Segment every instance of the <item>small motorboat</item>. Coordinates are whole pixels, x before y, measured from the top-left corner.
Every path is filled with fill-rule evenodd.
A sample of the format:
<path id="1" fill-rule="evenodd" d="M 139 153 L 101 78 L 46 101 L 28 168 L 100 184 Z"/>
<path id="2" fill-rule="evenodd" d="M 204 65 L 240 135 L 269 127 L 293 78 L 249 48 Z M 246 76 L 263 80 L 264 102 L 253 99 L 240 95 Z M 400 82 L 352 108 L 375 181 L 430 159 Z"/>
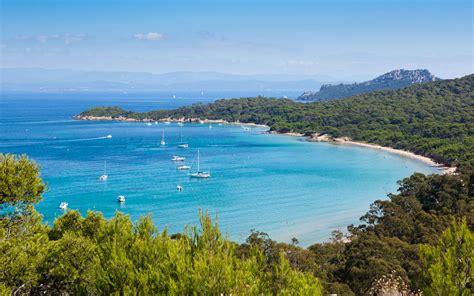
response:
<path id="1" fill-rule="evenodd" d="M 184 126 L 184 123 L 180 122 L 178 122 L 177 125 L 180 126 Z"/>
<path id="2" fill-rule="evenodd" d="M 67 210 L 68 208 L 68 203 L 66 202 L 61 202 L 59 206 L 60 209 L 63 210 Z"/>
<path id="3" fill-rule="evenodd" d="M 121 195 L 119 197 L 118 195 L 117 202 L 122 203 L 124 203 L 126 201 L 125 196 Z"/>
<path id="4" fill-rule="evenodd" d="M 168 125 L 172 123 L 170 121 L 166 121 L 165 120 L 164 124 Z"/>
<path id="5" fill-rule="evenodd" d="M 105 137 L 109 139 L 112 138 L 112 134 L 111 136 L 110 134 Z"/>
<path id="6" fill-rule="evenodd" d="M 189 170 L 192 168 L 189 166 L 185 165 L 181 165 L 176 168 L 179 170 Z"/>
<path id="7" fill-rule="evenodd" d="M 174 161 L 184 161 L 185 159 L 185 157 L 174 155 L 171 160 Z"/>
<path id="8" fill-rule="evenodd" d="M 178 148 L 186 149 L 189 148 L 189 144 L 185 143 L 186 144 L 180 144 L 179 143 Z"/>
<path id="9" fill-rule="evenodd" d="M 178 191 L 182 191 L 184 189 L 183 186 L 179 185 L 176 186 L 178 187 L 176 187 Z"/>
<path id="10" fill-rule="evenodd" d="M 149 122 L 145 124 L 148 126 L 152 126 L 152 123 Z"/>

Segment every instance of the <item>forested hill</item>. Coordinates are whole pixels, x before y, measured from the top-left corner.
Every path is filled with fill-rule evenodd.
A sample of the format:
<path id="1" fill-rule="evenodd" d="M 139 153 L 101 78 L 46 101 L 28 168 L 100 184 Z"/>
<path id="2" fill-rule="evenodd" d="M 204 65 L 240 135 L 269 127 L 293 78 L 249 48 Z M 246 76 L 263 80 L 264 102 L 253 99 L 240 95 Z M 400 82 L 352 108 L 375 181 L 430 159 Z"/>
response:
<path id="1" fill-rule="evenodd" d="M 147 119 L 157 120 L 170 117 L 177 119 L 183 118 L 222 119 L 231 122 L 239 121 L 246 123 L 267 124 L 273 131 L 284 132 L 299 132 L 309 135 L 313 133 L 325 133 L 334 137 L 349 137 L 355 140 L 364 141 L 406 150 L 430 157 L 446 164 L 459 166 L 464 169 L 474 165 L 474 74 L 459 79 L 438 81 L 412 86 L 404 89 L 387 91 L 379 91 L 351 97 L 341 100 L 310 103 L 299 103 L 285 99 L 275 99 L 262 97 L 219 100 L 211 104 L 197 104 L 172 110 L 157 110 L 143 113 L 129 112 L 117 107 L 98 107 L 81 113 L 78 118 L 90 116 L 136 119 L 140 120 Z"/>
<path id="2" fill-rule="evenodd" d="M 361 83 L 330 85 L 323 85 L 318 92 L 306 92 L 299 96 L 297 100 L 308 101 L 320 101 L 338 99 L 373 91 L 382 90 L 391 90 L 403 88 L 411 85 L 433 81 L 440 80 L 425 69 L 411 70 L 395 70 L 384 74 L 374 79 Z"/>

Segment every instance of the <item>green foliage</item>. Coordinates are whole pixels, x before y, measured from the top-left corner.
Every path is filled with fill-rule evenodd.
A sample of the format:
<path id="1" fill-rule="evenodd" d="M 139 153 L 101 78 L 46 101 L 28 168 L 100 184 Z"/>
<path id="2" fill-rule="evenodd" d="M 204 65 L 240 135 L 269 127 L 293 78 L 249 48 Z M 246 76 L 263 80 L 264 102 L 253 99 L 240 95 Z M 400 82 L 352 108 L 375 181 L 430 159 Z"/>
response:
<path id="1" fill-rule="evenodd" d="M 31 161 L 24 155 L 19 157 L 9 154 L 0 154 L 0 211 L 7 207 L 11 207 L 20 212 L 25 212 L 28 208 L 29 205 L 39 202 L 41 199 L 41 195 L 45 189 L 45 185 L 40 177 L 40 173 L 38 165 Z"/>
<path id="2" fill-rule="evenodd" d="M 474 295 L 474 289 L 473 281 L 474 277 L 474 270 L 473 266 L 474 260 L 474 236 L 467 226 L 466 221 L 460 222 L 452 222 L 447 230 L 443 232 L 441 239 L 435 246 L 425 245 L 420 246 L 420 253 L 425 271 L 424 276 L 426 281 L 426 285 L 424 291 L 426 295 Z"/>
<path id="3" fill-rule="evenodd" d="M 87 111 L 87 116 L 100 117 L 110 117 L 114 118 L 130 116 L 132 113 L 125 110 L 119 107 L 115 106 L 111 107 L 96 107 L 91 109 Z"/>
<path id="4" fill-rule="evenodd" d="M 474 165 L 474 75 L 469 75 L 459 79 L 438 81 L 413 86 L 398 90 L 378 91 L 355 96 L 341 100 L 311 103 L 299 103 L 286 99 L 274 99 L 261 97 L 220 100 L 208 105 L 198 104 L 173 110 L 160 110 L 141 113 L 122 114 L 129 118 L 156 120 L 169 117 L 177 119 L 188 118 L 222 119 L 231 122 L 238 121 L 248 123 L 267 124 L 273 131 L 303 133 L 308 135 L 312 133 L 326 133 L 335 137 L 349 137 L 355 140 L 369 142 L 400 149 L 405 149 L 434 159 L 439 162 L 460 167 L 462 171 L 470 171 Z M 94 109 L 79 114 L 84 116 L 98 114 Z"/>
<path id="5" fill-rule="evenodd" d="M 43 293 L 84 295 L 97 294 L 123 294 L 151 295 L 162 294 L 183 295 L 236 294 L 251 295 L 271 293 L 278 294 L 322 295 L 321 283 L 311 274 L 293 269 L 284 255 L 267 267 L 263 254 L 256 248 L 250 248 L 246 258 L 240 258 L 235 255 L 236 245 L 223 237 L 218 228 L 217 224 L 213 224 L 208 214 L 201 214 L 201 227 L 187 228 L 179 238 L 172 239 L 165 230 L 160 232 L 154 227 L 150 217 L 143 217 L 134 225 L 126 215 L 118 213 L 110 220 L 105 220 L 100 213 L 91 212 L 84 218 L 74 211 L 70 211 L 55 221 L 53 228 L 40 227 L 35 230 L 8 237 L 3 236 L 0 240 L 0 261 L 4 263 L 0 277 L 0 281 L 5 287 L 21 293 Z"/>

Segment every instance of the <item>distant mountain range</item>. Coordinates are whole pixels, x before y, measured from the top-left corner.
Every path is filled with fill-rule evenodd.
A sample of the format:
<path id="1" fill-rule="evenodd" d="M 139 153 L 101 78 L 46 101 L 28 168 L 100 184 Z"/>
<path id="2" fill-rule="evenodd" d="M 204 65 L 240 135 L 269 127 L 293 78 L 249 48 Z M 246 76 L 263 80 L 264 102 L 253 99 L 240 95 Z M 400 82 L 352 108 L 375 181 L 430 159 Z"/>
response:
<path id="1" fill-rule="evenodd" d="M 186 71 L 157 74 L 142 72 L 117 72 L 95 71 L 85 71 L 62 69 L 22 68 L 2 68 L 0 72 L 0 86 L 2 90 L 17 91 L 146 91 L 150 90 L 177 91 L 220 91 L 249 90 L 278 91 L 282 90 L 289 91 L 300 91 L 306 89 L 315 89 L 328 82 L 335 83 L 343 82 L 332 77 L 321 75 L 297 75 L 275 74 L 241 75 L 213 72 L 190 72 Z"/>
<path id="2" fill-rule="evenodd" d="M 411 70 L 395 70 L 384 74 L 372 80 L 360 83 L 346 84 L 339 84 L 335 85 L 327 84 L 322 85 L 318 92 L 306 92 L 299 96 L 297 100 L 306 101 L 322 101 L 343 98 L 372 91 L 383 90 L 390 90 L 403 88 L 414 84 L 418 84 L 436 80 L 440 80 L 425 69 Z"/>

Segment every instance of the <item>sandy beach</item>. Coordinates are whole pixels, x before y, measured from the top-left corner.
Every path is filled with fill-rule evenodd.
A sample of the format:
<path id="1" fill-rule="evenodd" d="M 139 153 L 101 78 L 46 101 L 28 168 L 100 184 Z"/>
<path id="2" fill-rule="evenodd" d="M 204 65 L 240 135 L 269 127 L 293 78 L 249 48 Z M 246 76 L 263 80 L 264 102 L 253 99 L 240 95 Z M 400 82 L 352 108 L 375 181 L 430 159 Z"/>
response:
<path id="1" fill-rule="evenodd" d="M 449 167 L 442 164 L 436 162 L 432 159 L 428 157 L 416 154 L 412 152 L 405 150 L 382 146 L 381 145 L 362 142 L 354 141 L 348 137 L 334 138 L 326 134 L 315 133 L 310 136 L 306 137 L 308 141 L 313 142 L 324 142 L 333 144 L 338 145 L 349 145 L 367 148 L 380 150 L 410 158 L 420 161 L 430 166 L 438 168 L 443 174 L 455 174 L 457 169 L 456 167 Z M 303 137 L 304 135 L 300 133 L 280 133 L 271 131 L 270 133 L 279 134 L 290 136 Z"/>

